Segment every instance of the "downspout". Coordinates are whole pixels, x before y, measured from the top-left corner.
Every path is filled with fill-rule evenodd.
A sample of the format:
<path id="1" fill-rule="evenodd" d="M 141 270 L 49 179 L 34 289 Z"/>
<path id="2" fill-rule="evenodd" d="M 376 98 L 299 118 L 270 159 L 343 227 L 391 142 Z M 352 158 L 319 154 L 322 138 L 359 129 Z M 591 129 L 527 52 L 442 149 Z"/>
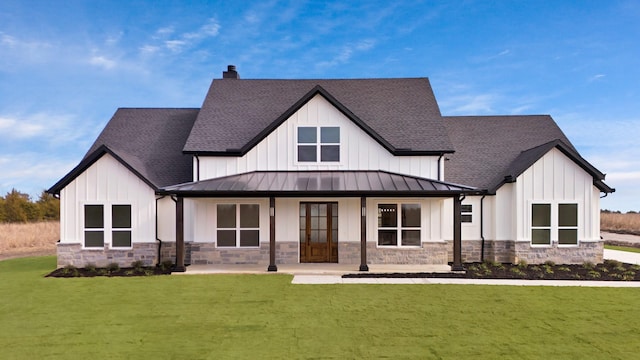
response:
<path id="1" fill-rule="evenodd" d="M 437 179 L 438 181 L 442 181 L 441 176 L 441 162 L 444 155 L 445 154 L 440 154 L 440 155 L 437 161 Z"/>
<path id="2" fill-rule="evenodd" d="M 158 240 L 157 261 L 156 266 L 159 266 L 161 262 L 161 255 L 162 241 L 158 236 L 158 201 L 161 200 L 167 196 L 164 195 L 159 198 L 154 199 L 156 203 L 155 220 L 155 237 L 157 242 Z"/>
<path id="3" fill-rule="evenodd" d="M 483 213 L 483 202 L 487 194 L 483 194 L 480 201 L 480 226 L 481 246 L 481 262 L 484 262 L 485 244 L 485 239 L 483 231 L 483 220 L 484 222 Z"/>
<path id="4" fill-rule="evenodd" d="M 200 161 L 199 156 L 198 154 L 194 154 L 194 156 L 196 160 L 196 177 L 195 181 L 200 181 Z"/>
<path id="5" fill-rule="evenodd" d="M 600 199 L 607 197 L 609 193 L 607 193 L 605 192 L 603 196 L 600 196 Z"/>

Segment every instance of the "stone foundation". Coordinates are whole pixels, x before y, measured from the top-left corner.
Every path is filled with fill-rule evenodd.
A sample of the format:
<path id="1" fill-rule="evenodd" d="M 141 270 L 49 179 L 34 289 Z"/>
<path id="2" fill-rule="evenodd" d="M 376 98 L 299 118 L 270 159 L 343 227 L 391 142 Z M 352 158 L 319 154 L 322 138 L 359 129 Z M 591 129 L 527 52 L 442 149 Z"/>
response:
<path id="1" fill-rule="evenodd" d="M 516 263 L 523 260 L 530 264 L 539 264 L 549 261 L 559 264 L 581 264 L 585 262 L 602 263 L 604 241 L 592 242 L 581 242 L 578 246 L 560 247 L 556 244 L 546 247 L 532 247 L 529 242 L 501 241 L 485 240 L 484 260 L 506 263 Z M 132 249 L 116 250 L 106 247 L 101 249 L 82 249 L 81 244 L 71 244 L 57 243 L 57 267 L 69 266 L 84 267 L 90 264 L 100 268 L 116 262 L 120 267 L 130 267 L 133 262 L 142 261 L 147 267 L 168 260 L 175 264 L 176 252 L 175 242 L 165 242 L 161 244 L 160 261 L 157 258 L 159 243 L 134 243 Z M 445 242 L 424 242 L 421 248 L 380 248 L 373 242 L 367 242 L 367 264 L 445 264 L 453 261 L 453 241 Z M 260 248 L 242 248 L 224 249 L 216 248 L 214 243 L 201 243 L 187 242 L 185 246 L 185 264 L 242 264 L 269 265 L 269 242 L 261 243 Z M 299 264 L 299 242 L 276 242 L 276 264 Z M 338 255 L 340 264 L 360 264 L 360 242 L 339 242 Z M 481 262 L 482 244 L 481 240 L 463 240 L 462 245 L 462 262 Z"/>
<path id="2" fill-rule="evenodd" d="M 202 243 L 193 242 L 189 243 L 190 247 L 185 252 L 190 255 L 190 263 L 195 265 L 208 264 L 249 264 L 256 265 L 261 264 L 265 266 L 269 264 L 269 243 L 261 243 L 259 248 L 216 248 L 215 243 Z"/>
<path id="3" fill-rule="evenodd" d="M 81 244 L 73 244 L 57 243 L 57 267 L 64 267 L 70 265 L 81 268 L 89 265 L 93 265 L 97 267 L 105 267 L 111 263 L 115 263 L 122 267 L 130 267 L 134 261 L 142 261 L 146 267 L 156 265 L 158 244 L 156 243 L 134 243 L 132 249 L 120 250 L 110 249 L 107 245 L 103 248 L 93 249 L 82 249 Z"/>
<path id="4" fill-rule="evenodd" d="M 387 248 L 377 247 L 375 242 L 367 242 L 367 260 L 368 264 L 447 264 L 447 258 L 448 244 L 444 242 L 423 242 L 421 248 Z"/>
<path id="5" fill-rule="evenodd" d="M 338 241 L 338 263 L 343 264 L 360 264 L 361 256 L 360 246 L 360 242 L 342 242 Z"/>
<path id="6" fill-rule="evenodd" d="M 556 242 L 552 246 L 542 247 L 532 247 L 529 242 L 515 242 L 515 257 L 514 262 L 516 263 L 523 260 L 530 264 L 540 264 L 547 261 L 551 261 L 557 264 L 581 264 L 586 262 L 590 262 L 596 264 L 603 262 L 603 251 L 604 241 L 598 241 L 596 242 L 580 242 L 578 246 L 559 247 Z"/>

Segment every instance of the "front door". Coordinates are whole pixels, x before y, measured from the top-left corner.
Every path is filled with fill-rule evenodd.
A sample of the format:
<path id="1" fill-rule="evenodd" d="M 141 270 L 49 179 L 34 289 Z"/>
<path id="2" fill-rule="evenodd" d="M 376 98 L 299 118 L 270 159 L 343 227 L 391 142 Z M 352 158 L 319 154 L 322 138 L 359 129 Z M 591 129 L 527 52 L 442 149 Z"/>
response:
<path id="1" fill-rule="evenodd" d="M 338 263 L 338 203 L 305 203 L 300 203 L 300 263 L 331 262 Z"/>

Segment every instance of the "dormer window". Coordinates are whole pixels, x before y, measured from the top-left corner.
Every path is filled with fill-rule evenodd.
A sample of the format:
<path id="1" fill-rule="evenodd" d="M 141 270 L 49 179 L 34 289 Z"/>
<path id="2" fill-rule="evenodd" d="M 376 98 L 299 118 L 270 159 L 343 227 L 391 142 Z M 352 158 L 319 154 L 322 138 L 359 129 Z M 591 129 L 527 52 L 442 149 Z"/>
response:
<path id="1" fill-rule="evenodd" d="M 297 158 L 298 162 L 340 162 L 340 127 L 319 127 L 301 126 L 297 128 Z"/>

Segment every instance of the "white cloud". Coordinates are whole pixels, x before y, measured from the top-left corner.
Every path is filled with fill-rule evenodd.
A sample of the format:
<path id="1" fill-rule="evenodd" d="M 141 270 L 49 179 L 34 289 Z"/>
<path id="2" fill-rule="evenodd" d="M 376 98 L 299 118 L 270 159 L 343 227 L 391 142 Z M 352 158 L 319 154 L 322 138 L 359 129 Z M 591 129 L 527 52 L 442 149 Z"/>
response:
<path id="1" fill-rule="evenodd" d="M 62 159 L 47 157 L 42 154 L 30 153 L 20 153 L 0 157 L 0 163 L 7 170 L 0 172 L 0 195 L 4 195 L 13 188 L 29 194 L 36 199 L 40 195 L 41 191 L 48 188 L 61 178 L 77 164 L 78 159 Z"/>
<path id="2" fill-rule="evenodd" d="M 19 138 L 19 139 L 35 137 L 44 133 L 46 129 L 45 124 L 40 123 L 39 119 L 28 119 L 25 121 L 13 118 L 5 117 L 0 117 L 0 138 Z"/>
<path id="3" fill-rule="evenodd" d="M 164 42 L 164 43 L 166 47 L 167 48 L 173 52 L 180 52 L 187 44 L 187 42 L 183 40 L 168 40 Z"/>
<path id="4" fill-rule="evenodd" d="M 467 94 L 463 95 L 459 95 L 446 97 L 440 99 L 439 104 L 442 110 L 443 114 L 450 115 L 484 115 L 493 113 L 494 104 L 495 104 L 499 97 L 494 94 Z"/>
<path id="5" fill-rule="evenodd" d="M 157 46 L 149 45 L 144 45 L 139 48 L 139 49 L 142 54 L 147 55 L 153 54 L 159 51 L 161 47 Z"/>
<path id="6" fill-rule="evenodd" d="M 597 81 L 605 77 L 607 75 L 601 74 L 596 74 L 588 79 L 588 82 L 592 82 Z"/>
<path id="7" fill-rule="evenodd" d="M 117 62 L 115 61 L 107 58 L 107 57 L 100 55 L 94 55 L 89 59 L 89 63 L 92 65 L 104 68 L 104 69 L 109 70 L 117 66 Z"/>
<path id="8" fill-rule="evenodd" d="M 370 39 L 365 39 L 360 41 L 353 44 L 349 44 L 340 48 L 335 56 L 330 60 L 318 62 L 315 67 L 321 68 L 325 68 L 332 67 L 343 64 L 348 63 L 354 54 L 360 52 L 365 52 L 375 47 L 377 41 Z"/>

